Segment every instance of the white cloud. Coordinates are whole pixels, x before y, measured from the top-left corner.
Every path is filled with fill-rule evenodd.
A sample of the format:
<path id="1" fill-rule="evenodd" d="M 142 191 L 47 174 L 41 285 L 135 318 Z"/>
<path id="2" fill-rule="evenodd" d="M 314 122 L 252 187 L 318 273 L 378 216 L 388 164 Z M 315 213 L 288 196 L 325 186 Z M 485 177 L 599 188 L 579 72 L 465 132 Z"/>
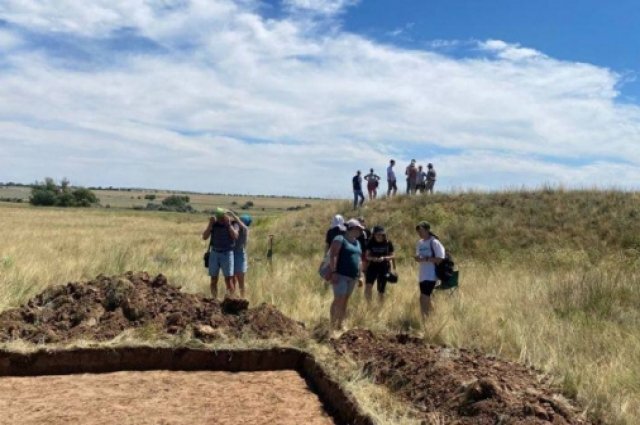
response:
<path id="1" fill-rule="evenodd" d="M 321 34 L 303 18 L 265 19 L 258 14 L 255 1 L 166 0 L 164 4 L 129 0 L 94 1 L 88 6 L 69 0 L 7 0 L 0 4 L 0 18 L 25 29 L 64 37 L 68 34 L 100 40 L 125 27 L 161 46 L 164 50 L 125 54 L 106 50 L 97 52 L 110 64 L 96 69 L 90 59 L 73 56 L 61 64 L 57 55 L 38 49 L 23 48 L 2 59 L 11 66 L 0 70 L 0 180 L 31 181 L 44 175 L 65 176 L 84 184 L 168 187 L 211 191 L 321 195 L 349 194 L 350 176 L 357 168 L 382 170 L 391 155 L 401 163 L 412 157 L 435 163 L 441 177 L 439 185 L 495 187 L 552 182 L 592 185 L 596 171 L 602 184 L 637 185 L 640 160 L 640 107 L 615 101 L 621 77 L 605 68 L 553 59 L 537 51 L 491 39 L 478 45 L 486 57 L 456 59 L 432 52 L 397 48 L 339 30 Z"/>
<path id="2" fill-rule="evenodd" d="M 514 61 L 538 58 L 544 58 L 545 55 L 534 49 L 522 47 L 518 44 L 510 44 L 500 40 L 495 40 L 491 39 L 491 40 L 482 41 L 478 43 L 480 49 L 493 52 L 499 57 L 503 59 L 514 60 Z"/>
<path id="3" fill-rule="evenodd" d="M 323 15 L 329 15 L 327 16 L 335 15 L 343 11 L 348 7 L 356 5 L 361 0 L 282 0 L 285 5 L 292 9 L 306 11 Z"/>
<path id="4" fill-rule="evenodd" d="M 9 31 L 4 30 L 0 29 L 0 50 L 8 51 L 18 47 L 21 45 L 22 41 L 19 36 Z"/>

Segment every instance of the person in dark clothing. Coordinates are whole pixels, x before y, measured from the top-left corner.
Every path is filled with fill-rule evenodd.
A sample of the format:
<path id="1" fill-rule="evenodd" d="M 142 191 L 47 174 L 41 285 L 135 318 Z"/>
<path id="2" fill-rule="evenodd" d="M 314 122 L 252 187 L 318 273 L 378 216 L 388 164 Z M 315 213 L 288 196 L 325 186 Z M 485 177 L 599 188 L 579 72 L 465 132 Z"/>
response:
<path id="1" fill-rule="evenodd" d="M 361 235 L 358 238 L 362 251 L 362 275 L 366 272 L 368 265 L 365 254 L 365 250 L 368 242 L 372 235 L 371 231 L 367 228 L 365 218 L 363 217 L 358 217 L 356 220 L 363 226 L 363 230 Z M 360 276 L 358 280 L 358 286 L 361 287 L 363 286 L 364 282 L 363 276 Z"/>
<path id="2" fill-rule="evenodd" d="M 376 225 L 373 229 L 373 234 L 366 247 L 366 258 L 368 263 L 368 267 L 366 273 L 366 279 L 365 296 L 368 302 L 372 300 L 372 293 L 373 283 L 377 281 L 377 291 L 379 296 L 379 300 L 383 301 L 385 291 L 387 282 L 387 275 L 391 270 L 395 270 L 395 256 L 393 244 L 388 238 L 384 228 Z"/>
<path id="3" fill-rule="evenodd" d="M 344 225 L 344 219 L 342 215 L 336 214 L 333 218 L 331 223 L 331 227 L 327 230 L 325 238 L 325 252 L 328 250 L 331 243 L 336 236 L 342 236 L 346 232 L 346 228 Z"/>
<path id="4" fill-rule="evenodd" d="M 203 240 L 210 239 L 210 243 L 209 247 L 210 251 L 209 262 L 210 287 L 211 293 L 213 298 L 217 298 L 217 291 L 218 276 L 221 268 L 225 279 L 227 294 L 233 296 L 235 291 L 234 278 L 234 250 L 236 241 L 239 235 L 239 226 L 223 209 L 217 209 L 215 215 L 210 218 L 207 226 L 202 235 Z"/>
<path id="5" fill-rule="evenodd" d="M 363 205 L 365 198 L 362 189 L 362 179 L 361 172 L 359 169 L 356 174 L 352 179 L 352 183 L 354 196 L 354 201 L 353 206 L 354 210 Z M 361 200 L 358 202 L 358 198 Z"/>

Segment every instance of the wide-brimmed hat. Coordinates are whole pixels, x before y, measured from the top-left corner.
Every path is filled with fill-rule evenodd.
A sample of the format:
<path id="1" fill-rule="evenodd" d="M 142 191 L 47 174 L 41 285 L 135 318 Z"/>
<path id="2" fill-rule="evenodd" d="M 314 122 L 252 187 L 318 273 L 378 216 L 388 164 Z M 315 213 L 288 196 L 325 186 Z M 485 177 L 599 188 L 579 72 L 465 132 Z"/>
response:
<path id="1" fill-rule="evenodd" d="M 338 227 L 341 230 L 345 230 L 344 221 L 343 215 L 337 214 L 332 218 L 331 227 L 332 228 Z"/>
<path id="2" fill-rule="evenodd" d="M 345 224 L 348 230 L 354 228 L 358 228 L 362 230 L 366 229 L 365 228 L 357 219 L 353 218 L 349 220 L 345 223 Z"/>

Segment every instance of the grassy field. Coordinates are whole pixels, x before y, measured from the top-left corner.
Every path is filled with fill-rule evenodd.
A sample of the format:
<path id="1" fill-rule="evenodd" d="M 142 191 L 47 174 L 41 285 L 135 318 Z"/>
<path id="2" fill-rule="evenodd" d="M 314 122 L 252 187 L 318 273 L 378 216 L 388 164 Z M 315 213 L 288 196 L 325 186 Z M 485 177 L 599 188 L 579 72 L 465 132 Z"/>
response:
<path id="1" fill-rule="evenodd" d="M 109 206 L 111 208 L 143 208 L 150 202 L 159 204 L 167 197 L 173 195 L 189 195 L 192 207 L 198 211 L 210 210 L 217 207 L 241 211 L 241 207 L 250 201 L 255 205 L 246 211 L 255 216 L 272 216 L 296 208 L 313 207 L 327 202 L 325 200 L 303 198 L 268 196 L 218 195 L 156 190 L 114 190 L 105 189 L 92 191 L 98 196 L 101 207 Z M 30 192 L 30 187 L 18 186 L 0 186 L 0 199 L 20 199 L 24 202 L 29 202 Z M 152 200 L 144 198 L 153 194 L 156 198 Z"/>
<path id="2" fill-rule="evenodd" d="M 398 249 L 400 282 L 390 288 L 385 304 L 366 304 L 360 290 L 353 295 L 348 325 L 388 331 L 409 331 L 422 334 L 433 342 L 481 349 L 486 352 L 533 365 L 551 374 L 566 394 L 577 397 L 591 414 L 611 424 L 640 424 L 640 224 L 638 220 L 640 197 L 637 193 L 544 190 L 540 191 L 484 194 L 466 193 L 410 198 L 402 197 L 370 203 L 361 212 L 369 225 L 384 224 Z M 201 264 L 205 243 L 199 237 L 206 223 L 206 216 L 107 209 L 71 210 L 36 208 L 18 204 L 0 204 L 0 310 L 17 306 L 49 285 L 138 269 L 163 274 L 187 291 L 206 293 L 208 278 Z M 322 207 L 258 219 L 250 241 L 249 299 L 253 304 L 266 300 L 313 329 L 326 329 L 331 294 L 316 275 L 324 244 L 324 234 L 333 213 L 351 214 L 349 202 L 327 202 Z M 423 327 L 418 312 L 417 270 L 411 258 L 416 240 L 414 224 L 421 219 L 429 220 L 461 268 L 461 290 L 452 295 L 437 293 L 435 313 Z M 347 384 L 359 395 L 370 398 L 380 391 L 355 375 Z M 381 417 L 382 423 L 401 423 L 399 408 L 386 400 L 384 408 L 397 415 Z M 267 234 L 276 234 L 273 265 L 266 262 Z"/>

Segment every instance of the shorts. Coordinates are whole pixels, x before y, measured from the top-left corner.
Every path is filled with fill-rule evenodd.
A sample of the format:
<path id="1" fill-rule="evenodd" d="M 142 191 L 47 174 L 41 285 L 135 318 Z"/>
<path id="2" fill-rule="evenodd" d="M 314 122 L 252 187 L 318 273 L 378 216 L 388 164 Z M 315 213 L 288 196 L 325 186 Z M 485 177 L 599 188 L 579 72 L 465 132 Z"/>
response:
<path id="1" fill-rule="evenodd" d="M 355 287 L 356 282 L 356 278 L 352 278 L 342 275 L 338 274 L 338 282 L 332 284 L 334 296 L 344 296 L 351 295 Z"/>
<path id="2" fill-rule="evenodd" d="M 391 191 L 392 189 L 397 191 L 397 185 L 396 180 L 389 180 L 388 183 L 388 190 Z"/>
<path id="3" fill-rule="evenodd" d="M 366 279 L 365 281 L 367 285 L 373 285 L 373 283 L 377 281 L 377 290 L 380 294 L 384 294 L 386 288 L 387 282 L 386 275 L 389 270 L 389 267 L 380 267 L 378 262 L 375 267 L 369 267 L 366 272 Z"/>
<path id="4" fill-rule="evenodd" d="M 229 277 L 233 276 L 234 266 L 234 254 L 233 250 L 225 251 L 219 251 L 211 250 L 210 254 L 209 263 L 209 275 L 212 277 L 217 277 L 221 269 L 224 277 Z"/>
<path id="5" fill-rule="evenodd" d="M 432 293 L 436 285 L 436 281 L 434 281 L 424 280 L 419 283 L 421 295 L 430 296 Z"/>
<path id="6" fill-rule="evenodd" d="M 435 180 L 431 181 L 427 181 L 425 189 L 428 191 L 432 191 L 434 187 L 435 183 Z"/>
<path id="7" fill-rule="evenodd" d="M 233 264 L 234 270 L 234 275 L 241 273 L 247 273 L 248 266 L 247 257 L 246 251 L 244 249 L 240 251 L 234 251 L 234 260 Z"/>

